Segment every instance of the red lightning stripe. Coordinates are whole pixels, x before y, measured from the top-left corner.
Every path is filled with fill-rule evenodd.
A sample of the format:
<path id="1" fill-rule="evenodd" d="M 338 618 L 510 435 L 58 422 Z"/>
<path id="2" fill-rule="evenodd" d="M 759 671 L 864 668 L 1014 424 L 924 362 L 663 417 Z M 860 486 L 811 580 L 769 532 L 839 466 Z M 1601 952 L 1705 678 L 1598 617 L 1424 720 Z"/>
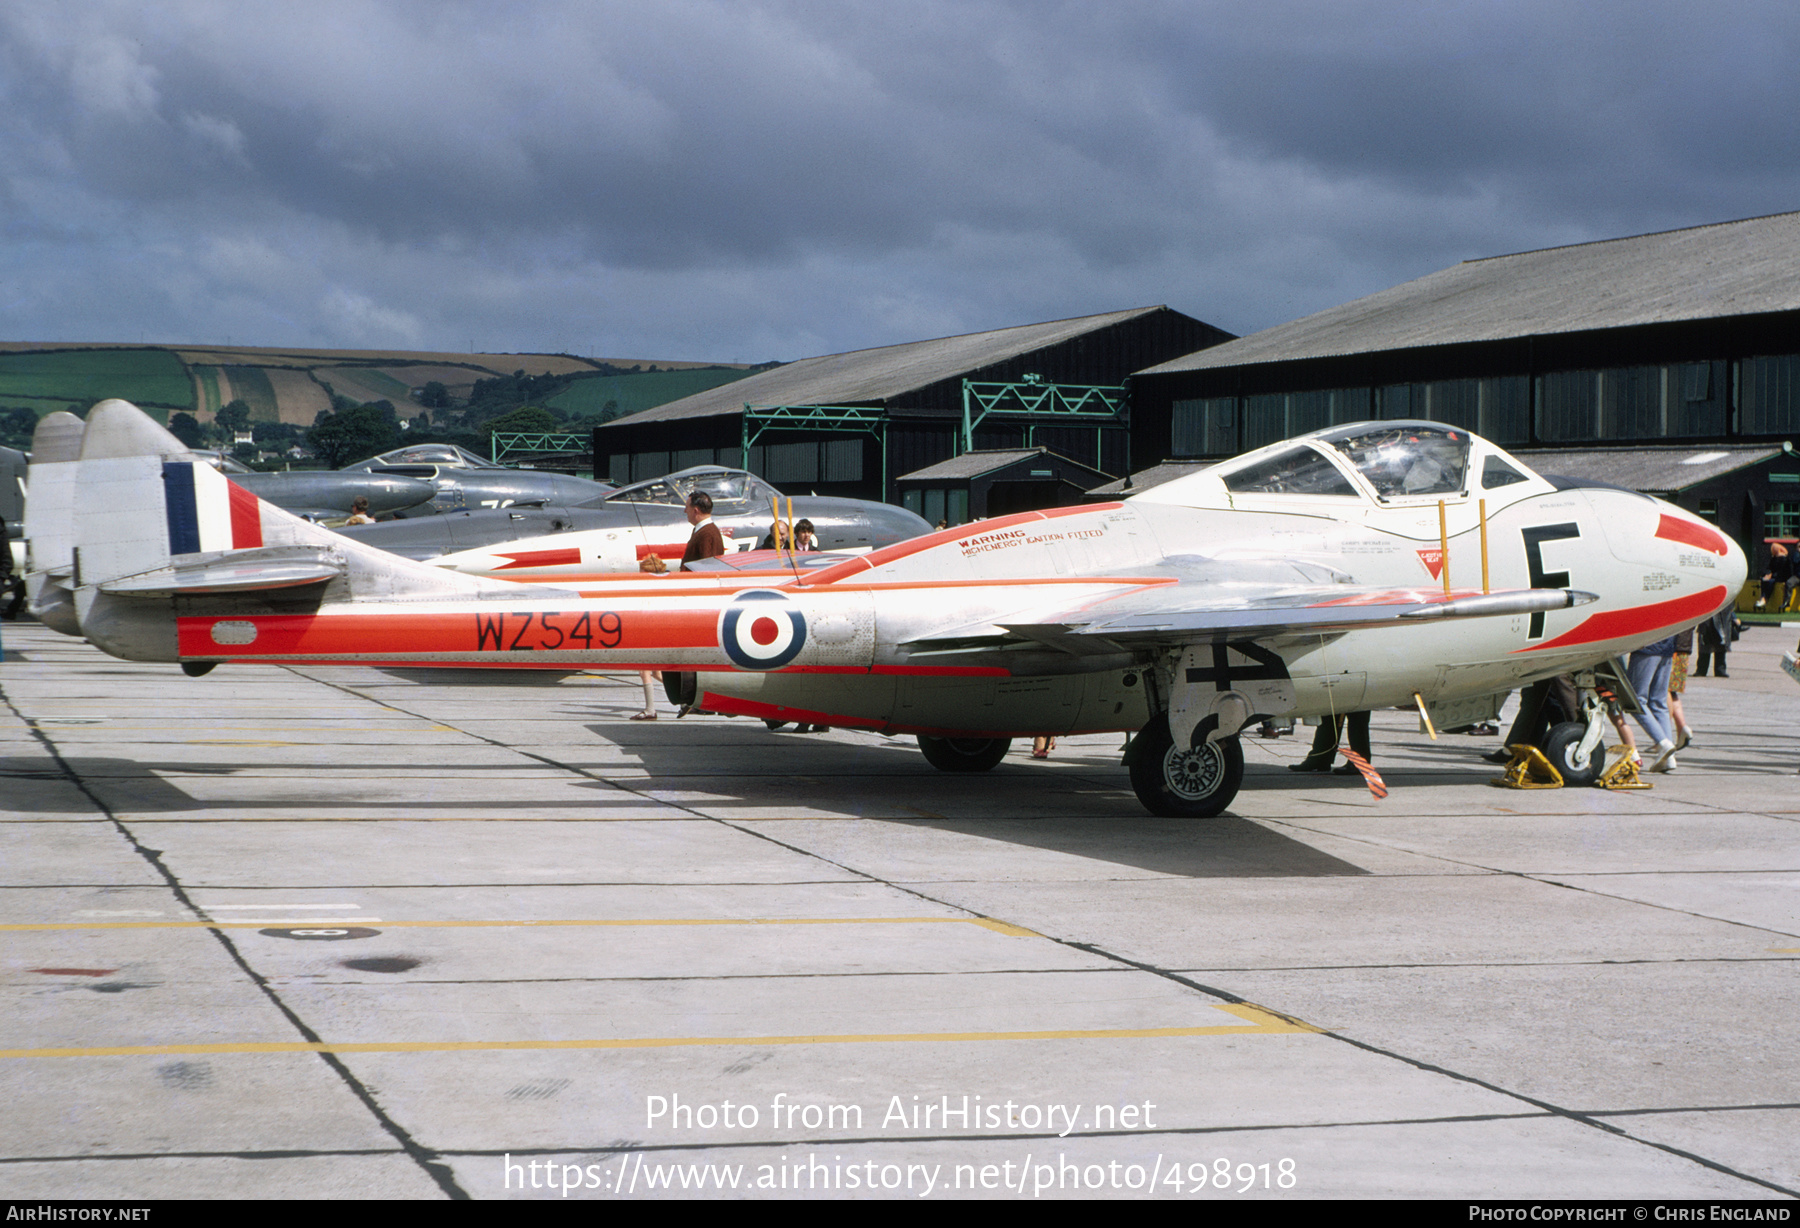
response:
<path id="1" fill-rule="evenodd" d="M 1636 636 L 1655 630 L 1695 623 L 1717 610 L 1726 600 L 1726 588 L 1718 586 L 1704 592 L 1663 602 L 1594 614 L 1571 630 L 1551 640 L 1514 651 L 1522 652 L 1592 643 Z"/>
<path id="2" fill-rule="evenodd" d="M 1726 542 L 1721 535 L 1709 527 L 1683 518 L 1662 514 L 1656 533 L 1656 538 L 1680 542 L 1695 546 L 1723 557 L 1728 553 Z"/>

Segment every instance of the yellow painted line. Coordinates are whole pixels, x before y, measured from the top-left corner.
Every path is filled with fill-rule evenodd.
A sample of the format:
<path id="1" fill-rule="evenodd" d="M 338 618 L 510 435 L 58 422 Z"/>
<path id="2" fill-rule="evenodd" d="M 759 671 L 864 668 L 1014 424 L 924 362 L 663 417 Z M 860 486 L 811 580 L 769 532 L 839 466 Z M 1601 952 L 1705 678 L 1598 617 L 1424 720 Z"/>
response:
<path id="1" fill-rule="evenodd" d="M 1800 954 L 1800 948 L 1771 948 L 1769 953 Z"/>
<path id="2" fill-rule="evenodd" d="M 971 924 L 1010 937 L 1040 937 L 1035 931 L 990 918 L 923 916 L 917 917 L 821 918 L 627 919 L 445 920 L 390 921 L 381 923 L 386 928 L 488 928 L 812 925 L 916 924 Z M 134 929 L 253 929 L 326 924 L 312 919 L 300 921 L 258 921 L 254 920 L 103 922 L 0 924 L 0 932 Z M 371 922 L 360 918 L 330 923 L 334 925 L 365 925 Z"/>
<path id="3" fill-rule="evenodd" d="M 1226 1004 L 1213 1007 L 1248 1021 L 1244 1024 L 1195 1027 L 972 1032 L 584 1039 L 576 1040 L 396 1042 L 277 1042 L 0 1050 L 0 1058 L 96 1057 L 307 1053 L 326 1052 L 338 1054 L 548 1050 L 585 1050 L 790 1045 L 1178 1038 L 1221 1035 L 1317 1034 L 1324 1030 L 1249 1004 Z"/>

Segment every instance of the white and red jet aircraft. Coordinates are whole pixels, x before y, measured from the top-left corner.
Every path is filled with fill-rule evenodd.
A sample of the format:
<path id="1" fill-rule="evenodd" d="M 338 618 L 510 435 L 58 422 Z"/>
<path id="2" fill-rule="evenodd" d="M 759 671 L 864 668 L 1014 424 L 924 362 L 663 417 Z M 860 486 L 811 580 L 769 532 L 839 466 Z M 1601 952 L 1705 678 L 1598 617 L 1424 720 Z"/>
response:
<path id="1" fill-rule="evenodd" d="M 709 711 L 916 735 L 929 761 L 948 771 L 992 768 L 1017 736 L 1135 730 L 1130 775 L 1139 799 L 1156 814 L 1210 816 L 1230 804 L 1243 776 L 1238 730 L 1263 716 L 1314 716 L 1409 703 L 1476 706 L 1531 680 L 1585 667 L 1695 624 L 1733 600 L 1747 576 L 1743 552 L 1718 530 L 1676 507 L 1633 492 L 1549 482 L 1487 441 L 1439 423 L 1387 421 L 1336 427 L 1264 448 L 1121 502 L 1007 515 L 840 560 L 763 555 L 768 564 L 665 576 L 630 574 L 553 587 L 465 575 L 400 559 L 299 520 L 236 487 L 128 403 L 108 400 L 81 422 L 64 413 L 44 419 L 36 443 L 28 509 L 32 601 L 45 621 L 125 659 L 178 661 L 193 675 L 227 662 L 693 671 L 698 705 Z"/>

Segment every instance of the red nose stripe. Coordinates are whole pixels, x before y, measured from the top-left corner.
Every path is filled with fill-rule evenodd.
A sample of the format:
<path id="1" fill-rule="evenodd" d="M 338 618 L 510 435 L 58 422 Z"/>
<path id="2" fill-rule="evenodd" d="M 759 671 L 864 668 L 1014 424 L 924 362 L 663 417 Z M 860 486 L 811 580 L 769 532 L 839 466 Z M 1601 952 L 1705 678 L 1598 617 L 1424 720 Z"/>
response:
<path id="1" fill-rule="evenodd" d="M 1724 603 L 1727 593 L 1722 585 L 1704 592 L 1664 602 L 1595 614 L 1559 637 L 1518 651 L 1533 651 L 1637 636 L 1650 631 L 1695 623 L 1710 615 Z"/>
<path id="2" fill-rule="evenodd" d="M 1717 531 L 1698 523 L 1663 513 L 1656 534 L 1656 538 L 1680 542 L 1695 546 L 1723 557 L 1728 553 L 1726 542 Z"/>

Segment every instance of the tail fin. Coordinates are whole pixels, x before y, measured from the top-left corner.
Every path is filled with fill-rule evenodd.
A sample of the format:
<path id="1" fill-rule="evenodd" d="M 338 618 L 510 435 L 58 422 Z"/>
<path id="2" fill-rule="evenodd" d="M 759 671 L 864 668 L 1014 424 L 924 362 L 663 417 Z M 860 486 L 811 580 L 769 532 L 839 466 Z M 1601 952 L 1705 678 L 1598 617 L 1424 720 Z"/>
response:
<path id="1" fill-rule="evenodd" d="M 494 593 L 518 595 L 519 586 L 422 566 L 306 522 L 238 487 L 128 402 L 109 399 L 89 412 L 69 486 L 72 508 L 68 576 L 79 633 L 110 654 L 136 660 L 179 660 L 176 616 L 208 612 L 208 603 L 231 602 L 234 612 L 254 613 L 245 602 L 280 601 L 287 607 L 362 600 L 413 600 Z M 52 548 L 59 548 L 54 508 L 45 514 Z M 63 472 L 53 469 L 53 489 Z"/>
<path id="2" fill-rule="evenodd" d="M 75 489 L 85 423 L 73 414 L 57 410 L 41 419 L 34 432 L 23 530 L 27 548 L 26 583 L 30 610 L 42 623 L 66 635 L 80 635 L 72 599 Z"/>

